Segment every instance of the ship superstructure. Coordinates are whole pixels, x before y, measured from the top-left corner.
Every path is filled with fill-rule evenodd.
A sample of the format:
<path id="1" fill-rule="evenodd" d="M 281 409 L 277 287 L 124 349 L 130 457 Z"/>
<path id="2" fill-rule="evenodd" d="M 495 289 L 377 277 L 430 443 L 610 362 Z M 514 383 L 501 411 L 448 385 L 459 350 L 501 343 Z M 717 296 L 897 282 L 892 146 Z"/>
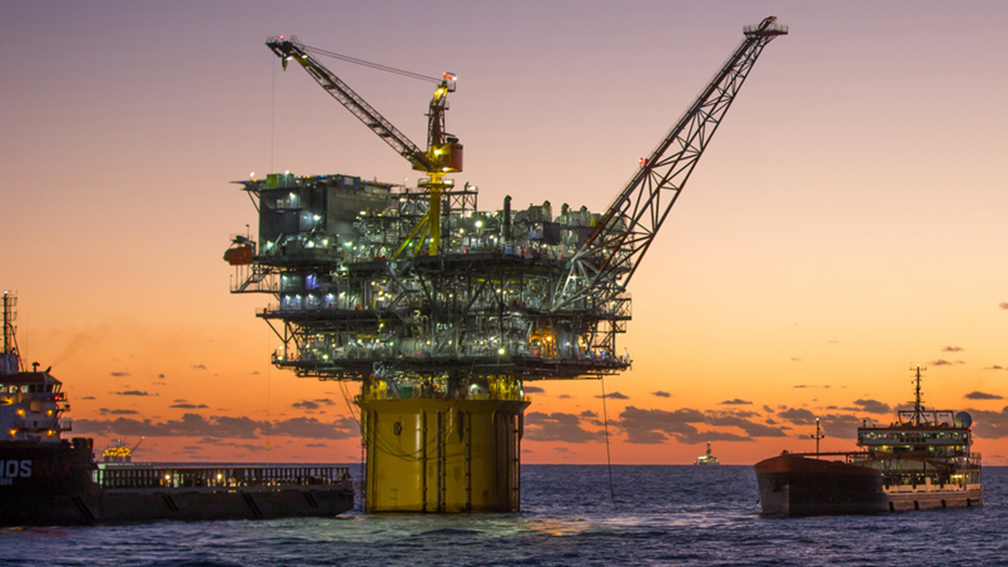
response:
<path id="1" fill-rule="evenodd" d="M 38 365 L 33 365 L 32 371 L 23 371 L 20 353 L 17 347 L 15 327 L 17 298 L 14 294 L 3 291 L 3 323 L 4 329 L 3 350 L 0 354 L 0 440 L 31 442 L 60 443 L 60 433 L 71 430 L 71 422 L 61 416 L 69 408 L 65 394 L 61 392 L 62 384 L 49 373 L 49 369 L 38 371 Z"/>
<path id="2" fill-rule="evenodd" d="M 373 511 L 514 511 L 519 503 L 518 465 L 523 412 L 529 402 L 522 386 L 531 380 L 596 378 L 626 370 L 632 361 L 616 344 L 631 317 L 629 281 L 759 54 L 769 41 L 788 32 L 772 17 L 744 29 L 744 40 L 681 119 L 646 157 L 607 211 L 592 211 L 578 204 L 531 203 L 517 208 L 507 196 L 491 209 L 479 210 L 477 186 L 457 186 L 446 174 L 462 171 L 462 145 L 445 131 L 446 97 L 456 87 L 453 73 L 431 80 L 437 85 L 428 116 L 427 149 L 414 144 L 316 58 L 328 53 L 282 36 L 266 41 L 286 66 L 295 61 L 330 94 L 425 176 L 415 188 L 378 182 L 344 174 L 300 176 L 287 172 L 239 182 L 259 212 L 258 236 L 236 235 L 224 258 L 235 267 L 232 293 L 265 292 L 275 300 L 256 314 L 270 324 L 281 342 L 272 362 L 303 377 L 361 382 L 358 404 L 367 459 L 366 508 Z"/>
<path id="3" fill-rule="evenodd" d="M 981 454 L 971 451 L 972 439 L 972 418 L 969 413 L 927 409 L 922 402 L 921 387 L 921 367 L 917 366 L 915 377 L 915 398 L 912 409 L 899 411 L 895 423 L 882 427 L 865 425 L 857 429 L 857 445 L 863 451 L 851 454 L 847 459 L 850 464 L 867 467 L 880 471 L 885 491 L 895 496 L 939 489 L 959 489 L 964 493 L 967 505 L 982 505 Z M 899 501 L 898 497 L 892 507 L 897 508 Z M 920 507 L 920 502 L 908 505 Z"/>

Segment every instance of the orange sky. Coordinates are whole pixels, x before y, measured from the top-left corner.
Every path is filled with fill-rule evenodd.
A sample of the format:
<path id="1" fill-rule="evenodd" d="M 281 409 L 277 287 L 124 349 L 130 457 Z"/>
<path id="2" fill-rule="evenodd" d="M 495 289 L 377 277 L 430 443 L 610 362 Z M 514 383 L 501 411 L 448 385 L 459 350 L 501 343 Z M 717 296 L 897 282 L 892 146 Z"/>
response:
<path id="1" fill-rule="evenodd" d="M 519 206 L 544 199 L 602 210 L 741 39 L 741 27 L 775 13 L 791 34 L 768 45 L 631 284 L 635 316 L 621 342 L 634 358 L 633 370 L 605 381 L 613 463 L 690 463 L 709 439 L 725 464 L 749 464 L 786 448 L 811 449 L 809 415 L 822 416 L 831 451 L 852 448 L 852 427 L 864 417 L 888 421 L 890 409 L 911 399 L 911 365 L 925 364 L 925 403 L 974 413 L 976 448 L 988 464 L 1008 464 L 1008 264 L 1004 260 L 1008 195 L 1002 164 L 1008 151 L 1008 79 L 1003 38 L 1008 6 L 1001 2 L 846 2 L 834 5 L 793 1 L 661 2 L 362 3 L 182 2 L 0 2 L 0 104 L 1 286 L 20 294 L 19 343 L 27 362 L 37 361 L 66 383 L 77 434 L 93 435 L 99 448 L 120 436 L 133 444 L 146 435 L 138 459 L 353 462 L 360 459 L 358 432 L 339 384 L 298 379 L 267 364 L 277 340 L 253 312 L 269 298 L 228 294 L 230 269 L 220 258 L 231 236 L 257 220 L 253 206 L 231 181 L 255 172 L 342 173 L 393 182 L 416 178 L 410 167 L 298 69 L 283 74 L 264 42 L 269 35 L 294 34 L 311 45 L 429 75 L 458 73 L 447 126 L 466 144 L 466 171 L 455 178 L 479 185 L 481 209 L 497 209 L 506 194 Z M 523 447 L 525 463 L 605 463 L 599 381 L 535 383 Z M 429 85 L 361 68 L 332 65 L 334 70 L 412 139 L 423 140 Z"/>

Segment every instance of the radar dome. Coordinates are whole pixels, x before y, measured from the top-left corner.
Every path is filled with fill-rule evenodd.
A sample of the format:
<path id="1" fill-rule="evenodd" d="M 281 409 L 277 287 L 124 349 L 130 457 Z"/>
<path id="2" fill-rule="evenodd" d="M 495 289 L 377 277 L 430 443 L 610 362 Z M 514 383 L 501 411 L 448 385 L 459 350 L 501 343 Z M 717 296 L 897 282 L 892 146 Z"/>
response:
<path id="1" fill-rule="evenodd" d="M 955 427 L 966 428 L 971 427 L 972 423 L 972 417 L 968 412 L 962 411 L 956 414 L 954 418 L 954 423 Z"/>

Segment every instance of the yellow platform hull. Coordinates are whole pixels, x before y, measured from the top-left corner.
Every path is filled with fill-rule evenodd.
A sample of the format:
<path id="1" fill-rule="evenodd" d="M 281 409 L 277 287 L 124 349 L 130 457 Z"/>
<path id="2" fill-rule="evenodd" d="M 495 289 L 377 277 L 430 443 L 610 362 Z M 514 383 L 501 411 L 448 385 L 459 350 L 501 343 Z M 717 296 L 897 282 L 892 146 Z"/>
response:
<path id="1" fill-rule="evenodd" d="M 517 400 L 454 400 L 419 398 L 360 400 L 362 433 L 366 451 L 365 508 L 368 512 L 512 512 L 519 510 L 520 488 L 519 471 L 523 413 L 529 402 Z"/>

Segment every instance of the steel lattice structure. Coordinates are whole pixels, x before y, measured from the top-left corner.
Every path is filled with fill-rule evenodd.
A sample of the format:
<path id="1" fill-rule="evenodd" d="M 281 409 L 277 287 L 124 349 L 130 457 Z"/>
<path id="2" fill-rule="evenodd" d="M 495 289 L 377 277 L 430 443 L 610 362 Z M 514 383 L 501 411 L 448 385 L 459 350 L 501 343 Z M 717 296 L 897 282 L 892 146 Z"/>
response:
<path id="1" fill-rule="evenodd" d="M 628 283 L 666 218 L 762 50 L 773 38 L 788 33 L 785 27 L 777 25 L 775 17 L 768 17 L 758 25 L 744 28 L 745 39 L 677 123 L 647 157 L 641 159 L 640 167 L 606 212 L 597 228 L 572 260 L 566 277 L 556 294 L 553 309 L 558 310 L 574 305 L 596 304 L 604 307 L 625 292 Z"/>
<path id="2" fill-rule="evenodd" d="M 398 397 L 419 390 L 450 398 L 466 391 L 518 392 L 524 380 L 590 377 L 619 372 L 630 365 L 629 355 L 617 353 L 616 339 L 632 316 L 628 283 L 761 52 L 770 40 L 788 32 L 771 18 L 744 30 L 745 38 L 707 87 L 656 147 L 605 213 L 563 206 L 556 217 L 549 202 L 513 211 L 508 196 L 499 210 L 479 211 L 475 186 L 454 190 L 449 182 L 412 189 L 341 175 L 298 177 L 283 173 L 240 183 L 256 203 L 260 215 L 258 243 L 239 236 L 229 253 L 237 269 L 232 292 L 267 292 L 277 300 L 257 315 L 269 323 L 283 343 L 273 362 L 302 376 L 359 381 Z M 443 107 L 431 121 L 428 151 L 421 150 L 295 42 L 272 37 L 268 44 L 282 59 L 296 58 L 316 80 L 415 167 L 432 170 L 432 151 L 443 139 Z M 399 255 L 425 222 L 435 224 L 440 241 L 425 254 Z M 432 102 L 432 114 L 442 98 L 442 92 Z"/>

